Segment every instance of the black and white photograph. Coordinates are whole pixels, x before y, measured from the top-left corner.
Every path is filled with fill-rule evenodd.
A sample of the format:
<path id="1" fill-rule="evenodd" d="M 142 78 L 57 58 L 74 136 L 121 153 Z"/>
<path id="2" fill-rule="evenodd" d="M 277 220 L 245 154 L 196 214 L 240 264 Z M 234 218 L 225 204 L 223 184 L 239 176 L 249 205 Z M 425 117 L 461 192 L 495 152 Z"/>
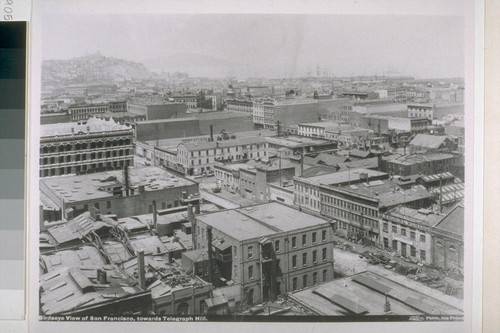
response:
<path id="1" fill-rule="evenodd" d="M 37 318 L 43 322 L 240 322 L 446 322 L 463 323 L 467 308 L 469 235 L 472 222 L 466 213 L 471 208 L 468 160 L 473 156 L 468 123 L 474 113 L 467 102 L 472 86 L 467 80 L 466 15 L 439 13 L 435 15 L 340 13 L 265 13 L 257 12 L 201 13 L 72 11 L 62 15 L 53 9 L 62 1 L 54 1 L 38 15 L 39 73 L 39 108 L 35 112 L 37 168 L 34 174 L 36 246 L 29 251 L 37 266 Z"/>

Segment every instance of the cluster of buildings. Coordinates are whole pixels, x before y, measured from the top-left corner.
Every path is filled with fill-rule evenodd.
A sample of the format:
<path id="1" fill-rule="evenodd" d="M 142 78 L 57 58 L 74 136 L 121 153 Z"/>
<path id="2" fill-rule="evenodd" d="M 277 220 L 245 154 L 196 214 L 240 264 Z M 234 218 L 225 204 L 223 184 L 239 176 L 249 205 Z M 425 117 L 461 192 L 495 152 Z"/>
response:
<path id="1" fill-rule="evenodd" d="M 463 91 L 460 82 L 393 78 L 345 78 L 309 77 L 284 80 L 249 79 L 245 81 L 192 78 L 182 72 L 160 78 L 126 79 L 96 85 L 97 77 L 71 78 L 63 86 L 49 80 L 43 93 L 40 139 L 40 312 L 44 315 L 104 315 L 127 317 L 139 315 L 220 315 L 237 314 L 260 315 L 355 315 L 462 314 L 461 310 L 371 271 L 341 277 L 335 269 L 334 248 L 339 238 L 379 249 L 427 267 L 464 272 L 464 146 Z"/>

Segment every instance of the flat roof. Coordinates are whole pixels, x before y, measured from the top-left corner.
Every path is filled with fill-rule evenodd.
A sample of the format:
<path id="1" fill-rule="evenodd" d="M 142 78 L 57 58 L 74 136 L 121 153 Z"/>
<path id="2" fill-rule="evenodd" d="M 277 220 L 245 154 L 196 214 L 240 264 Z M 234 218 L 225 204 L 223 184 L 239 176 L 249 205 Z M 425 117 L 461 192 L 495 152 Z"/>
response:
<path id="1" fill-rule="evenodd" d="M 316 226 L 328 223 L 326 220 L 297 210 L 286 205 L 276 202 L 269 203 L 237 209 L 237 210 L 245 215 L 264 223 L 270 226 L 276 230 L 276 232 L 287 232 Z"/>
<path id="2" fill-rule="evenodd" d="M 379 201 L 380 207 L 389 207 L 428 198 L 432 198 L 433 194 L 431 193 L 421 185 L 413 186 L 412 188 L 404 190 L 399 188 L 395 183 L 389 180 L 377 180 L 375 181 L 371 181 L 367 183 L 359 183 L 355 185 L 345 185 L 339 188 L 352 193 L 370 197 Z"/>
<path id="3" fill-rule="evenodd" d="M 226 234 L 231 237 L 241 241 L 260 237 L 269 236 L 279 233 L 291 231 L 329 223 L 326 220 L 304 213 L 285 205 L 276 202 L 272 202 L 234 210 L 228 210 L 211 214 L 197 216 L 197 219 Z"/>
<path id="4" fill-rule="evenodd" d="M 364 173 L 368 175 L 368 179 L 375 177 L 379 177 L 387 175 L 387 173 L 361 168 L 349 170 L 346 171 L 334 172 L 327 174 L 308 178 L 309 181 L 317 183 L 323 185 L 332 185 L 345 183 L 351 181 L 357 181 L 361 180 L 360 175 Z"/>
<path id="5" fill-rule="evenodd" d="M 178 122 L 195 121 L 198 119 L 194 117 L 186 117 L 184 118 L 175 118 L 163 119 L 153 120 L 149 120 L 139 121 L 135 123 L 137 124 L 142 124 L 161 123 L 173 123 Z"/>
<path id="6" fill-rule="evenodd" d="M 285 137 L 266 137 L 268 143 L 274 144 L 285 147 L 289 148 L 304 147 L 302 146 L 315 145 L 332 144 L 334 143 L 324 139 L 314 138 L 299 136 L 289 136 Z"/>
<path id="7" fill-rule="evenodd" d="M 394 159 L 389 159 L 388 162 L 390 163 L 394 163 L 406 165 L 410 165 L 419 163 L 423 163 L 433 161 L 437 161 L 441 160 L 454 158 L 455 156 L 451 154 L 441 153 L 434 154 L 419 154 L 403 155 L 398 157 Z"/>
<path id="8" fill-rule="evenodd" d="M 105 190 L 107 188 L 122 187 L 124 183 L 124 170 L 109 171 L 91 174 L 79 175 L 67 175 L 43 178 L 39 181 L 46 186 L 53 193 L 58 197 L 68 203 L 86 200 L 93 200 L 110 198 L 114 197 L 112 193 Z M 157 191 L 169 188 L 188 186 L 196 183 L 178 176 L 163 169 L 153 166 L 146 167 L 129 167 L 129 174 L 130 186 L 137 189 L 140 186 L 144 186 L 146 191 Z"/>
<path id="9" fill-rule="evenodd" d="M 202 222 L 213 227 L 214 228 L 235 239 L 242 241 L 243 240 L 267 236 L 276 233 L 276 231 L 252 219 L 236 210 L 228 210 L 224 211 L 218 212 L 212 214 L 202 215 L 195 217 Z"/>
<path id="10" fill-rule="evenodd" d="M 84 122 L 57 123 L 53 124 L 45 124 L 40 126 L 40 137 L 62 136 L 95 133 L 128 130 L 132 132 L 133 130 L 130 126 L 118 124 L 112 118 L 108 119 L 104 119 L 93 117 Z"/>
<path id="11" fill-rule="evenodd" d="M 40 276 L 40 301 L 41 311 L 46 315 L 51 315 L 73 310 L 77 310 L 80 306 L 84 306 L 102 303 L 111 301 L 140 292 L 142 291 L 137 287 L 131 286 L 129 278 L 124 274 L 108 265 L 104 265 L 106 266 L 93 268 L 79 267 L 62 268 Z M 97 268 L 102 268 L 107 274 L 107 282 L 106 287 L 99 283 L 97 279 Z"/>
<path id="12" fill-rule="evenodd" d="M 79 267 L 83 266 L 90 267 L 100 267 L 106 264 L 101 256 L 98 249 L 92 246 L 86 245 L 68 250 L 62 250 L 52 254 L 40 255 L 41 259 L 45 265 L 47 272 L 50 272 L 65 267 Z"/>
<path id="13" fill-rule="evenodd" d="M 341 316 L 352 315 L 418 315 L 422 314 L 437 315 L 463 315 L 462 311 L 448 304 L 403 285 L 392 280 L 370 271 L 366 271 L 354 275 L 295 292 L 289 295 L 289 299 L 319 315 Z M 386 292 L 391 308 L 391 312 L 384 312 L 384 306 L 386 299 Z"/>

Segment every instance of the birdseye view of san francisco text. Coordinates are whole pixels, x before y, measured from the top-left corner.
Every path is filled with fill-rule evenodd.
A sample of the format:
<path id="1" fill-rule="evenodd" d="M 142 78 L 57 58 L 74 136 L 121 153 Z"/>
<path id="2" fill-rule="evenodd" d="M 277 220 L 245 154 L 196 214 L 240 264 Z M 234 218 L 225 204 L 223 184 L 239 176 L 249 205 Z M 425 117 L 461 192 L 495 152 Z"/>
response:
<path id="1" fill-rule="evenodd" d="M 464 71 L 464 18 L 443 16 L 275 15 L 72 14 L 60 16 L 43 16 L 39 154 L 39 319 L 46 321 L 255 321 L 462 321 L 464 313 L 465 148 Z"/>

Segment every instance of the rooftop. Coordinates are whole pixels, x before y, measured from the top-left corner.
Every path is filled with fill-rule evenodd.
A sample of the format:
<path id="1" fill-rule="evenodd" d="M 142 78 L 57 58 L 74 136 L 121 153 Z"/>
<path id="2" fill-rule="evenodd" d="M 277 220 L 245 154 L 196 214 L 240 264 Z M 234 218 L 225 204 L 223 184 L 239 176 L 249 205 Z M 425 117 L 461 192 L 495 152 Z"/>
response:
<path id="1" fill-rule="evenodd" d="M 424 294 L 370 271 L 366 271 L 342 279 L 329 282 L 317 286 L 292 293 L 289 298 L 313 312 L 319 315 L 342 316 L 351 315 L 417 315 L 421 314 L 438 315 L 463 315 L 462 311 L 432 297 Z M 387 294 L 391 308 L 391 312 L 384 312 L 384 306 Z"/>
<path id="2" fill-rule="evenodd" d="M 79 267 L 83 266 L 90 267 L 100 267 L 106 264 L 101 256 L 98 249 L 92 246 L 82 246 L 80 247 L 68 250 L 63 250 L 53 253 L 54 254 L 41 255 L 41 261 L 45 267 L 44 271 L 49 272 L 65 267 Z"/>
<path id="3" fill-rule="evenodd" d="M 289 136 L 285 137 L 267 137 L 267 143 L 273 144 L 284 147 L 291 148 L 295 148 L 313 145 L 331 144 L 331 142 L 327 140 L 321 139 L 313 138 L 298 136 Z"/>
<path id="4" fill-rule="evenodd" d="M 309 181 L 317 183 L 321 185 L 334 185 L 346 183 L 351 182 L 358 182 L 361 178 L 361 174 L 366 174 L 369 179 L 375 177 L 382 177 L 388 175 L 387 173 L 372 170 L 368 169 L 359 168 L 346 171 L 337 172 L 308 178 Z"/>
<path id="5" fill-rule="evenodd" d="M 447 136 L 443 136 L 424 134 L 417 134 L 415 137 L 409 144 L 413 146 L 424 147 L 430 149 L 437 149 L 442 145 L 444 144 L 446 140 L 450 140 Z"/>
<path id="6" fill-rule="evenodd" d="M 184 145 L 188 151 L 192 151 L 212 149 L 220 148 L 233 147 L 244 145 L 255 144 L 266 144 L 266 137 L 257 136 L 255 137 L 242 137 L 234 139 L 219 141 L 212 141 L 196 142 L 192 143 L 188 142 L 179 144 L 179 145 Z"/>
<path id="7" fill-rule="evenodd" d="M 272 235 L 277 233 L 286 232 L 317 226 L 328 224 L 326 220 L 301 212 L 290 207 L 276 202 L 272 202 L 233 210 L 228 210 L 211 214 L 197 216 L 197 219 L 230 236 L 240 241 Z"/>
<path id="8" fill-rule="evenodd" d="M 40 138 L 58 136 L 79 135 L 93 133 L 99 133 L 104 132 L 128 130 L 132 133 L 132 128 L 126 125 L 121 125 L 115 122 L 112 118 L 107 120 L 93 117 L 86 121 L 86 123 L 78 122 L 65 123 L 47 124 L 40 126 Z"/>
<path id="9" fill-rule="evenodd" d="M 431 210 L 425 209 L 414 209 L 406 207 L 398 206 L 386 213 L 387 216 L 391 216 L 405 220 L 411 220 L 419 224 L 424 226 L 431 227 L 443 219 L 444 216 L 436 213 Z"/>
<path id="10" fill-rule="evenodd" d="M 123 188 L 124 180 L 124 170 L 116 170 L 91 174 L 79 175 L 72 175 L 44 178 L 39 181 L 59 198 L 63 200 L 67 203 L 76 202 L 84 200 L 92 200 L 109 198 L 113 198 L 113 189 L 119 188 Z M 129 167 L 129 177 L 130 187 L 137 190 L 140 186 L 144 186 L 144 191 L 157 191 L 177 187 L 188 186 L 194 184 L 192 181 L 182 178 L 160 168 L 152 166 L 147 167 Z"/>
<path id="11" fill-rule="evenodd" d="M 48 273 L 41 276 L 40 281 L 40 310 L 46 315 L 50 315 L 62 313 L 75 310 L 82 306 L 92 305 L 104 302 L 108 302 L 123 297 L 141 292 L 140 288 L 130 286 L 130 282 L 127 276 L 107 265 L 102 267 L 108 277 L 105 285 L 98 282 L 97 275 L 97 268 L 81 267 L 62 268 Z"/>
<path id="12" fill-rule="evenodd" d="M 464 235 L 464 208 L 461 206 L 457 206 L 444 218 L 443 218 L 441 222 L 434 226 L 437 229 L 456 234 L 463 237 Z"/>
<path id="13" fill-rule="evenodd" d="M 388 160 L 389 163 L 393 163 L 405 165 L 411 165 L 421 163 L 451 159 L 455 157 L 455 156 L 451 154 L 441 153 L 437 153 L 435 154 L 413 154 L 400 156 L 393 159 Z"/>
<path id="14" fill-rule="evenodd" d="M 377 180 L 366 183 L 359 183 L 355 185 L 345 185 L 340 188 L 351 193 L 365 196 L 379 201 L 379 207 L 391 207 L 424 199 L 429 199 L 433 197 L 433 194 L 420 185 L 414 186 L 412 188 L 403 190 L 398 187 L 395 183 L 389 180 Z"/>

